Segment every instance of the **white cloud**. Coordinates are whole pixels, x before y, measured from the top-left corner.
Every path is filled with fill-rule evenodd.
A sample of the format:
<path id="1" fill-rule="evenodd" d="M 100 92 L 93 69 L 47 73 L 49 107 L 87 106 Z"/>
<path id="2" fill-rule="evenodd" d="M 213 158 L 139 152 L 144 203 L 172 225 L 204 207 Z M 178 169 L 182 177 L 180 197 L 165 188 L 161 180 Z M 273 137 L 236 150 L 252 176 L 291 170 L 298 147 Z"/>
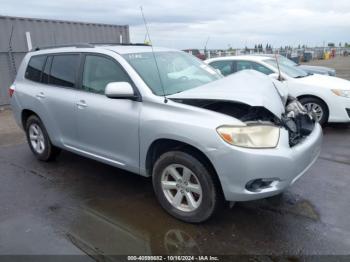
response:
<path id="1" fill-rule="evenodd" d="M 149 0 L 145 1 L 137 0 L 62 0 L 58 1 L 36 0 L 27 1 L 23 0 L 2 0 L 2 14 L 20 16 L 75 20 L 120 24 L 130 24 L 131 38 L 133 42 L 144 42 L 145 31 L 140 12 L 139 6 L 142 5 L 149 24 L 153 43 L 157 45 L 179 48 L 203 48 L 206 38 L 210 35 L 209 48 L 227 48 L 229 44 L 234 47 L 251 46 L 257 43 L 270 43 L 275 46 L 304 44 L 313 45 L 321 45 L 323 41 L 331 41 L 336 43 L 345 41 L 350 42 L 348 33 L 350 28 L 350 1 L 346 0 L 329 1 L 321 0 L 299 0 L 289 1 L 267 0 L 253 0 L 249 1 L 239 0 L 203 1 L 198 0 L 174 1 Z"/>

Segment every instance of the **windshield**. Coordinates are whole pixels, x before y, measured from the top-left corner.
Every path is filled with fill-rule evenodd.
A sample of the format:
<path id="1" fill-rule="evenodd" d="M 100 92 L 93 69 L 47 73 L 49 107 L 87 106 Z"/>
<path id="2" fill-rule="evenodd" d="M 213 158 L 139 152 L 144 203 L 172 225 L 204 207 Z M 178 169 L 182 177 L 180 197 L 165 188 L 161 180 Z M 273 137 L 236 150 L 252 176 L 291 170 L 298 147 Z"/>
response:
<path id="1" fill-rule="evenodd" d="M 123 56 L 137 72 L 154 93 L 160 96 L 165 95 L 169 95 L 177 93 L 200 86 L 218 79 L 222 77 L 219 73 L 193 56 L 186 53 L 173 51 L 173 52 L 154 52 L 154 56 L 152 52 L 124 54 Z M 154 57 L 155 56 L 159 71 L 159 75 Z M 163 92 L 162 85 L 165 90 Z"/>
<path id="2" fill-rule="evenodd" d="M 279 63 L 279 65 L 281 72 L 282 72 L 293 78 L 301 78 L 307 76 L 309 75 L 306 72 L 299 68 L 294 66 L 287 65 L 283 63 Z M 278 69 L 277 64 L 275 59 L 268 59 L 263 61 L 265 62 L 272 66 L 277 70 Z"/>
<path id="3" fill-rule="evenodd" d="M 279 63 L 287 66 L 298 66 L 298 64 L 291 60 L 283 56 L 280 55 L 276 58 L 278 58 Z"/>

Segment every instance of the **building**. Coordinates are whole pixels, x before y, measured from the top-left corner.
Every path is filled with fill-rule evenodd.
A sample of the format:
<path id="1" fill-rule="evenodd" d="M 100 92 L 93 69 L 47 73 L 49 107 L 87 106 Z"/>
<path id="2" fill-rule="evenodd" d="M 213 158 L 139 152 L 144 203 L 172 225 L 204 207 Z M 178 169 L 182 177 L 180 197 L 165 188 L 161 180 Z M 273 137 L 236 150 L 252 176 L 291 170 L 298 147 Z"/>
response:
<path id="1" fill-rule="evenodd" d="M 18 68 L 25 54 L 33 48 L 40 46 L 50 46 L 66 44 L 81 43 L 130 43 L 129 29 L 129 25 L 116 25 L 79 22 L 41 19 L 27 18 L 0 16 L 0 106 L 5 105 L 9 103 L 8 93 L 8 89 L 15 77 Z"/>

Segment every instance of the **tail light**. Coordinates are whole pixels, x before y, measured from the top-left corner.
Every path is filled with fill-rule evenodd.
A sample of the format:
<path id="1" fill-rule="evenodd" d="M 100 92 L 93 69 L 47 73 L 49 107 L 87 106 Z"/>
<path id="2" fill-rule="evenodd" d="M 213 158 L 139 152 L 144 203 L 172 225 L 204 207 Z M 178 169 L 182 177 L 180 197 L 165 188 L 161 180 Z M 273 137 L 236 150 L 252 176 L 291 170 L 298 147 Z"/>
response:
<path id="1" fill-rule="evenodd" d="M 12 84 L 8 90 L 8 92 L 10 99 L 12 97 L 15 91 L 15 86 L 13 85 Z"/>

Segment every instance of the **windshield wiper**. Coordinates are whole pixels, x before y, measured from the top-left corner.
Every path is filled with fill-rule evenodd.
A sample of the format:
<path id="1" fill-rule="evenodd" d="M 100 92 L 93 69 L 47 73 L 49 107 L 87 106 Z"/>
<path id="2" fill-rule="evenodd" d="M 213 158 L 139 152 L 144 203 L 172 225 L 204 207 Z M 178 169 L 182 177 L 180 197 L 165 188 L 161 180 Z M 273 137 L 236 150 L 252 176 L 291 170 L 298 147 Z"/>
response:
<path id="1" fill-rule="evenodd" d="M 295 78 L 302 78 L 307 76 L 309 75 L 301 75 L 294 77 Z"/>

